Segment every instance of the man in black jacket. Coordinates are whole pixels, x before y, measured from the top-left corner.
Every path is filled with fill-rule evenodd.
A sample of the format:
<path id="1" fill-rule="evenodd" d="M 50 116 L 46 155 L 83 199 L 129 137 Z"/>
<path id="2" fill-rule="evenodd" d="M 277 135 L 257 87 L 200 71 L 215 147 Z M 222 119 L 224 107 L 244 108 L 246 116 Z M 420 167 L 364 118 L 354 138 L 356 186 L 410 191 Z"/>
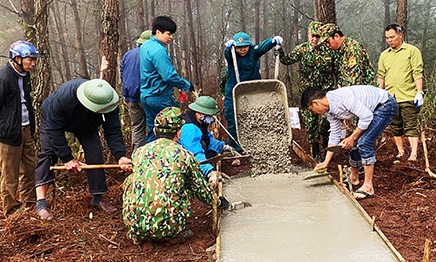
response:
<path id="1" fill-rule="evenodd" d="M 119 97 L 115 90 L 105 80 L 99 79 L 88 80 L 82 79 L 74 79 L 62 84 L 59 89 L 51 94 L 43 103 L 41 113 L 40 136 L 41 147 L 35 172 L 36 180 L 36 194 L 37 198 L 36 213 L 42 220 L 53 220 L 53 213 L 47 208 L 46 195 L 48 185 L 54 181 L 53 171 L 49 167 L 56 163 L 58 158 L 64 163 L 66 169 L 76 173 L 80 171 L 83 164 L 73 156 L 65 136 L 65 131 L 74 134 L 82 146 L 85 154 L 86 164 L 103 164 L 102 148 L 98 128 L 102 125 L 104 135 L 112 154 L 121 166 L 124 171 L 131 171 L 131 160 L 125 156 L 126 151 L 121 130 L 118 105 Z M 102 195 L 108 192 L 104 169 L 88 169 L 87 173 L 89 189 L 92 196 L 91 205 L 109 213 L 115 212 L 117 209 L 102 199 Z"/>
<path id="2" fill-rule="evenodd" d="M 30 75 L 30 71 L 34 69 L 37 59 L 40 55 L 36 47 L 32 44 L 26 41 L 17 41 L 12 44 L 10 48 L 10 61 L 0 71 L 0 170 L 1 174 L 0 191 L 3 213 L 6 217 L 21 208 L 27 208 L 33 206 L 35 202 L 34 176 L 35 160 L 34 145 L 33 134 L 35 130 L 35 125 L 34 112 L 32 107 Z"/>

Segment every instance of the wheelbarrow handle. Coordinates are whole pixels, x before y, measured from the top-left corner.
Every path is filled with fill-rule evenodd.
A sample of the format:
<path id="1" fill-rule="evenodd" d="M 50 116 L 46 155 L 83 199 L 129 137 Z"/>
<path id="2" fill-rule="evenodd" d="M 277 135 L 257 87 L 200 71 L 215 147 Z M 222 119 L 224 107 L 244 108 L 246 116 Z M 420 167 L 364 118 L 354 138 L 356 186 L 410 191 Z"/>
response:
<path id="1" fill-rule="evenodd" d="M 235 51 L 236 47 L 234 46 L 231 47 L 231 52 L 233 61 L 234 69 L 237 83 L 240 83 L 240 77 L 238 67 L 236 53 L 236 49 Z"/>
<path id="2" fill-rule="evenodd" d="M 275 58 L 275 66 L 274 75 L 274 79 L 278 80 L 279 72 L 280 59 L 280 55 L 277 55 Z M 275 50 L 279 50 L 281 47 L 280 45 L 276 44 L 275 46 Z"/>

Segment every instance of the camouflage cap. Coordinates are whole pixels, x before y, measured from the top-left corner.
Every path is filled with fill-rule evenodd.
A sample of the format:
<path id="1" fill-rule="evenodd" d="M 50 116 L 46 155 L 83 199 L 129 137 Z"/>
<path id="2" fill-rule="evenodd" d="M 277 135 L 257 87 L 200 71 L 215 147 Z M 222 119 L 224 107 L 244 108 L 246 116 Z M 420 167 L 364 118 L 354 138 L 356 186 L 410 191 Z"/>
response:
<path id="1" fill-rule="evenodd" d="M 321 37 L 319 42 L 322 43 L 335 33 L 335 32 L 340 30 L 338 26 L 332 23 L 328 23 L 320 27 L 319 32 L 320 30 L 320 35 Z"/>
<path id="2" fill-rule="evenodd" d="M 316 35 L 321 36 L 320 28 L 321 28 L 323 24 L 321 22 L 313 21 L 311 22 L 310 23 L 308 27 L 308 33 L 312 35 Z"/>
<path id="3" fill-rule="evenodd" d="M 184 122 L 180 108 L 174 107 L 166 107 L 166 108 L 159 112 L 156 117 L 154 121 L 154 127 L 156 131 L 156 132 L 167 133 L 175 133 L 179 130 L 180 130 Z"/>

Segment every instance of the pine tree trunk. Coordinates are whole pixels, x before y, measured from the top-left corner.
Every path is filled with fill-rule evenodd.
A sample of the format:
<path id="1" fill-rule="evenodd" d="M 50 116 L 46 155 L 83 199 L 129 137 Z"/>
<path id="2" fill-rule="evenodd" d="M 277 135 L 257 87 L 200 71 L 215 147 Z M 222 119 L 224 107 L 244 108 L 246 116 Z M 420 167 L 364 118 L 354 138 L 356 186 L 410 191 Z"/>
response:
<path id="1" fill-rule="evenodd" d="M 106 58 L 107 64 L 107 68 L 102 68 L 101 74 L 101 78 L 104 79 L 115 88 L 117 81 L 117 56 L 119 36 L 118 30 L 118 26 L 119 8 L 117 0 L 105 0 L 104 5 L 102 16 L 102 36 L 101 55 L 102 59 Z"/>
<path id="2" fill-rule="evenodd" d="M 319 21 L 325 23 L 336 23 L 336 17 L 335 0 L 319 0 Z"/>
<path id="3" fill-rule="evenodd" d="M 403 27 L 404 33 L 403 32 L 404 37 L 406 37 L 407 31 L 407 0 L 397 0 L 396 20 L 396 23 L 401 26 Z"/>
<path id="4" fill-rule="evenodd" d="M 36 150 L 39 151 L 39 128 L 41 105 L 51 92 L 50 86 L 51 82 L 51 71 L 50 48 L 48 28 L 48 6 L 51 0 L 35 0 L 35 7 L 34 24 L 36 25 L 35 38 L 35 43 L 41 53 L 41 57 L 37 61 L 36 68 L 32 75 L 33 99 L 33 104 L 35 112 L 36 127 L 35 140 Z"/>

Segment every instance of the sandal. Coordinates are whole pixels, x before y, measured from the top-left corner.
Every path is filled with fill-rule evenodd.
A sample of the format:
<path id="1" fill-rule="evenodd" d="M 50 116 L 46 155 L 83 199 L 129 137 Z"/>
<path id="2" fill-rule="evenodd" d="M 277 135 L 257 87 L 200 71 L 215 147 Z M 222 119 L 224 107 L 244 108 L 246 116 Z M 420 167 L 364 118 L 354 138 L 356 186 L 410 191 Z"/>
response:
<path id="1" fill-rule="evenodd" d="M 353 196 L 354 196 L 356 200 L 360 200 L 372 197 L 375 194 L 371 194 L 367 192 L 360 189 L 356 190 L 353 194 Z"/>

